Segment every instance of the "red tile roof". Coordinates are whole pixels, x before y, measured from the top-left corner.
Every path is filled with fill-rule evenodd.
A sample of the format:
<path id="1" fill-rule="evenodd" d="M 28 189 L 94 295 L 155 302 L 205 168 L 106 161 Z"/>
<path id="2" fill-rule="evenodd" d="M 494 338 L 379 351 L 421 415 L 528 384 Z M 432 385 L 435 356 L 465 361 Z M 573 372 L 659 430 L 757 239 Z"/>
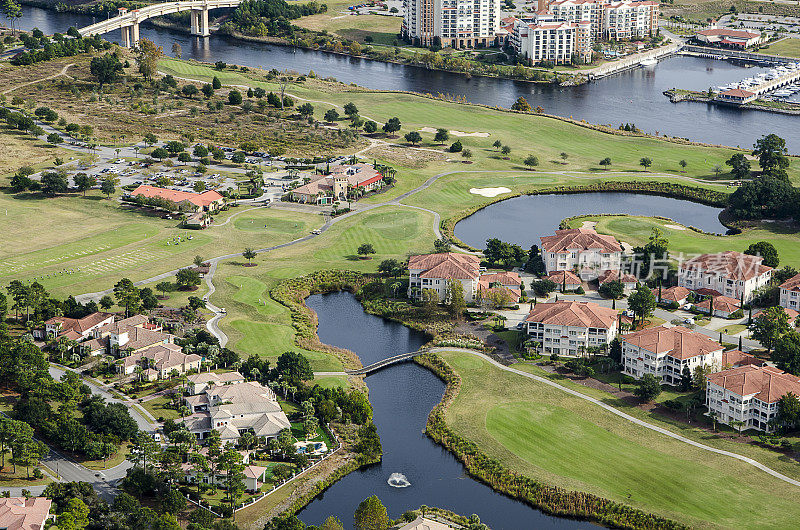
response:
<path id="1" fill-rule="evenodd" d="M 752 97 L 756 93 L 741 89 L 732 89 L 721 92 L 721 96 L 722 95 L 733 97 L 738 97 L 745 98 Z"/>
<path id="2" fill-rule="evenodd" d="M 518 273 L 509 271 L 503 271 L 505 272 L 491 273 L 485 273 L 480 276 L 480 281 L 490 283 L 499 283 L 505 286 L 514 287 L 518 288 L 522 282 L 522 281 Z"/>
<path id="3" fill-rule="evenodd" d="M 598 278 L 599 285 L 603 285 L 605 283 L 613 281 L 619 281 L 624 284 L 628 284 L 632 283 L 634 284 L 638 283 L 637 278 L 631 274 L 625 273 L 620 274 L 620 270 L 612 269 L 611 270 L 607 270 L 600 274 Z"/>
<path id="4" fill-rule="evenodd" d="M 544 324 L 602 328 L 607 329 L 614 325 L 618 315 L 617 311 L 603 307 L 593 302 L 559 301 L 557 302 L 543 302 L 536 305 L 529 313 L 525 320 L 527 322 L 540 322 Z"/>
<path id="5" fill-rule="evenodd" d="M 580 278 L 571 271 L 553 271 L 546 277 L 550 280 L 560 285 L 566 284 L 567 285 L 580 285 L 582 282 Z"/>
<path id="6" fill-rule="evenodd" d="M 575 229 L 557 230 L 553 236 L 545 236 L 541 237 L 541 245 L 542 249 L 551 252 L 564 252 L 577 249 L 581 250 L 598 249 L 602 252 L 608 253 L 613 252 L 621 252 L 622 248 L 619 242 L 613 236 L 598 234 L 594 229 L 580 228 Z"/>
<path id="7" fill-rule="evenodd" d="M 778 401 L 781 397 L 790 392 L 800 396 L 800 379 L 796 376 L 784 372 L 772 366 L 761 367 L 747 365 L 707 375 L 707 380 L 739 396 L 752 396 L 766 403 L 773 403 Z"/>
<path id="8" fill-rule="evenodd" d="M 207 190 L 200 194 L 196 193 L 174 190 L 146 185 L 141 185 L 131 193 L 132 196 L 159 197 L 175 203 L 180 203 L 186 201 L 191 202 L 199 207 L 204 208 L 223 199 L 222 195 L 212 190 Z"/>
<path id="9" fill-rule="evenodd" d="M 74 331 L 81 334 L 89 330 L 104 321 L 109 319 L 113 319 L 113 314 L 100 312 L 96 312 L 79 319 L 76 319 L 58 316 L 49 319 L 44 323 L 47 325 L 54 325 L 61 322 L 60 333 L 65 333 L 69 331 Z"/>
<path id="10" fill-rule="evenodd" d="M 763 258 L 734 251 L 727 251 L 715 254 L 704 254 L 681 263 L 681 269 L 696 270 L 706 274 L 713 273 L 732 280 L 748 280 L 772 270 L 773 269 L 762 264 Z"/>
<path id="11" fill-rule="evenodd" d="M 792 325 L 800 314 L 798 311 L 792 309 L 779 306 L 779 309 L 781 309 L 787 314 L 789 321 L 790 325 Z M 756 312 L 753 315 L 754 318 L 761 314 L 764 311 L 761 309 Z"/>
<path id="12" fill-rule="evenodd" d="M 690 290 L 684 287 L 676 286 L 661 290 L 661 301 L 669 301 L 678 303 L 686 300 Z"/>
<path id="13" fill-rule="evenodd" d="M 740 307 L 740 300 L 721 295 L 712 297 L 713 299 L 713 307 L 715 312 L 718 311 L 730 313 L 737 311 Z M 695 305 L 696 308 L 707 311 L 709 310 L 710 300 L 707 299 Z"/>
<path id="14" fill-rule="evenodd" d="M 800 291 L 800 274 L 798 274 L 782 283 L 780 286 L 781 289 L 786 289 L 790 291 Z"/>
<path id="15" fill-rule="evenodd" d="M 473 255 L 449 252 L 451 253 L 443 253 L 410 256 L 408 268 L 411 270 L 421 270 L 420 277 L 425 278 L 448 279 L 477 279 L 479 275 L 480 263 L 480 257 Z"/>
<path id="16" fill-rule="evenodd" d="M 760 33 L 756 33 L 742 30 L 736 30 L 724 28 L 713 28 L 704 30 L 697 31 L 697 34 L 708 36 L 722 36 L 739 38 L 750 39 L 760 37 Z"/>
<path id="17" fill-rule="evenodd" d="M 641 330 L 624 336 L 622 340 L 632 345 L 643 348 L 655 354 L 665 353 L 673 357 L 681 360 L 722 350 L 722 346 L 704 335 L 690 330 L 681 326 L 669 327 L 659 326 Z"/>
<path id="18" fill-rule="evenodd" d="M 6 498 L 0 498 L 0 527 L 9 530 L 40 530 L 43 526 L 48 516 L 52 503 L 52 501 L 44 497 L 35 497 L 28 499 L 24 497 L 8 497 Z"/>
<path id="19" fill-rule="evenodd" d="M 722 366 L 724 369 L 730 367 L 735 367 L 747 365 L 762 366 L 766 365 L 765 361 L 759 359 L 751 355 L 745 353 L 739 350 L 729 350 L 722 353 Z"/>

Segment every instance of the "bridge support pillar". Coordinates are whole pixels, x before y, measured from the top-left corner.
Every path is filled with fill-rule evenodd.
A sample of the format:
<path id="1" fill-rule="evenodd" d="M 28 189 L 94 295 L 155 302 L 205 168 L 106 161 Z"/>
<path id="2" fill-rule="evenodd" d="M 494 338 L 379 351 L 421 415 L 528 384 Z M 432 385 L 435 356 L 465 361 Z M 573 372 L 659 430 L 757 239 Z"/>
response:
<path id="1" fill-rule="evenodd" d="M 210 32 L 208 14 L 208 8 L 205 7 L 201 9 L 193 9 L 191 12 L 191 34 L 197 36 L 209 36 Z"/>
<path id="2" fill-rule="evenodd" d="M 132 26 L 124 26 L 120 28 L 121 30 L 121 45 L 126 48 L 131 48 L 132 43 L 131 42 L 131 32 Z"/>
<path id="3" fill-rule="evenodd" d="M 131 37 L 131 45 L 135 47 L 136 46 L 138 45 L 140 39 L 139 32 L 139 24 L 140 23 L 136 22 L 130 27 Z"/>

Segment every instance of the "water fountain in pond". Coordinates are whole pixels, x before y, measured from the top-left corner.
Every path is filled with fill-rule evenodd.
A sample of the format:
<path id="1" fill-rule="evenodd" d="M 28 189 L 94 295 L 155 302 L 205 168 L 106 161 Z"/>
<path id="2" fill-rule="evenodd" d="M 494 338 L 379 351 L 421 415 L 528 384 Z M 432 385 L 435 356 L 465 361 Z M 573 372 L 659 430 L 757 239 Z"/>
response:
<path id="1" fill-rule="evenodd" d="M 389 478 L 387 482 L 390 486 L 397 488 L 403 488 L 407 487 L 411 485 L 406 476 L 401 473 L 392 473 Z"/>

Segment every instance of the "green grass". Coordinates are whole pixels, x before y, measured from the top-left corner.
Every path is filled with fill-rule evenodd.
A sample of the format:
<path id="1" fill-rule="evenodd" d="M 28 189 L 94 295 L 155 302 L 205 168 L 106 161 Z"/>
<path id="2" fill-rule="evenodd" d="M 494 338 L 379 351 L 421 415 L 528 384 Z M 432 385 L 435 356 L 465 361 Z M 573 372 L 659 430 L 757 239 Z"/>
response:
<path id="1" fill-rule="evenodd" d="M 447 422 L 458 432 L 477 443 L 492 456 L 511 469 L 553 484 L 590 492 L 673 518 L 693 526 L 751 528 L 786 528 L 799 513 L 800 490 L 734 459 L 711 454 L 632 424 L 594 405 L 536 382 L 504 372 L 473 356 L 461 353 L 445 353 L 445 357 L 462 377 L 462 390 L 447 415 Z M 757 504 L 761 510 L 751 510 Z"/>
<path id="2" fill-rule="evenodd" d="M 791 57 L 800 57 L 800 39 L 790 38 L 786 38 L 778 42 L 762 47 L 759 51 L 767 54 Z"/>
<path id="3" fill-rule="evenodd" d="M 623 216 L 612 216 L 596 217 L 588 216 L 572 221 L 571 226 L 578 226 L 585 220 L 596 221 L 598 232 L 612 235 L 635 246 L 645 243 L 654 227 L 660 228 L 668 240 L 670 253 L 677 256 L 682 253 L 686 256 L 703 253 L 712 253 L 727 250 L 745 251 L 750 244 L 760 241 L 770 241 L 778 251 L 782 265 L 800 266 L 800 247 L 797 243 L 798 233 L 795 228 L 777 223 L 762 223 L 759 228 L 747 229 L 741 234 L 729 236 L 718 236 L 702 234 L 689 230 L 679 230 L 665 226 L 675 224 L 668 221 L 643 217 Z"/>
<path id="4" fill-rule="evenodd" d="M 160 418 L 176 420 L 180 418 L 179 412 L 172 407 L 171 408 L 172 400 L 165 396 L 160 396 L 158 397 L 141 403 L 141 406 L 149 412 L 156 419 Z"/>

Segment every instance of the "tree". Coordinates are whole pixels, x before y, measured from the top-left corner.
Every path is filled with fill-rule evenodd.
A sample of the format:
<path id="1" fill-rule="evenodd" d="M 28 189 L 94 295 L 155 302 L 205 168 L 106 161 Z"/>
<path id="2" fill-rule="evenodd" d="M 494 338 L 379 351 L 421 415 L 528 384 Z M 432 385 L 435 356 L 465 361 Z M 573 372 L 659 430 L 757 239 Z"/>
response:
<path id="1" fill-rule="evenodd" d="M 135 287 L 132 281 L 127 278 L 123 278 L 114 286 L 113 291 L 118 305 L 125 308 L 125 314 L 127 318 L 131 312 L 138 311 L 141 302 L 140 297 L 139 289 Z"/>
<path id="2" fill-rule="evenodd" d="M 447 281 L 447 293 L 446 304 L 453 318 L 460 321 L 464 312 L 466 309 L 466 303 L 464 297 L 463 285 L 459 279 L 451 279 Z"/>
<path id="3" fill-rule="evenodd" d="M 368 134 L 372 134 L 376 132 L 378 128 L 378 127 L 377 123 L 371 120 L 367 120 L 364 124 L 364 132 Z"/>
<path id="4" fill-rule="evenodd" d="M 460 140 L 455 140 L 457 141 L 453 142 L 449 148 L 449 151 L 453 153 L 462 151 L 463 149 L 462 142 L 461 144 Z"/>
<path id="5" fill-rule="evenodd" d="M 612 164 L 612 161 L 610 157 L 603 158 L 605 159 L 600 160 L 599 165 L 604 167 L 608 171 L 608 167 Z"/>
<path id="6" fill-rule="evenodd" d="M 212 85 L 208 83 L 206 83 L 201 87 L 201 91 L 206 99 L 210 99 L 213 95 L 214 93 L 214 89 Z"/>
<path id="7" fill-rule="evenodd" d="M 99 302 L 100 309 L 107 310 L 114 306 L 114 301 L 112 297 L 108 295 L 104 295 Z"/>
<path id="8" fill-rule="evenodd" d="M 560 158 L 566 163 L 567 160 L 569 156 L 568 153 L 564 152 L 561 152 L 560 154 Z"/>
<path id="9" fill-rule="evenodd" d="M 434 241 L 434 249 L 436 253 L 443 253 L 451 251 L 451 244 L 450 240 L 445 238 L 441 238 Z"/>
<path id="10" fill-rule="evenodd" d="M 186 163 L 191 162 L 192 159 L 190 154 L 186 152 L 181 152 L 178 156 L 178 161 L 179 161 L 185 164 Z M 205 190 L 205 185 L 203 182 L 203 186 Z"/>
<path id="11" fill-rule="evenodd" d="M 170 154 L 168 150 L 166 148 L 162 147 L 158 147 L 152 151 L 150 157 L 158 159 L 162 159 L 169 158 Z"/>
<path id="12" fill-rule="evenodd" d="M 652 292 L 646 285 L 642 284 L 628 297 L 628 307 L 634 312 L 634 316 L 638 316 L 641 323 L 652 314 L 656 306 L 656 301 L 655 296 Z"/>
<path id="13" fill-rule="evenodd" d="M 187 84 L 182 87 L 181 92 L 186 96 L 191 99 L 199 92 L 197 87 L 193 84 Z"/>
<path id="14" fill-rule="evenodd" d="M 405 140 L 409 142 L 413 146 L 422 141 L 422 138 L 419 132 L 415 131 L 412 131 L 404 135 Z"/>
<path id="15" fill-rule="evenodd" d="M 693 379 L 691 370 L 688 366 L 684 366 L 681 374 L 680 383 L 680 387 L 681 391 L 688 392 L 692 388 L 693 384 Z"/>
<path id="16" fill-rule="evenodd" d="M 50 144 L 55 145 L 62 143 L 63 141 L 62 136 L 57 133 L 54 132 L 47 135 L 46 141 Z"/>
<path id="17" fill-rule="evenodd" d="M 66 192 L 69 186 L 67 176 L 65 172 L 61 170 L 57 171 L 43 173 L 41 179 L 41 188 L 43 192 L 53 195 Z"/>
<path id="18" fill-rule="evenodd" d="M 163 55 L 163 48 L 157 45 L 153 42 L 147 39 L 141 39 L 138 44 L 136 55 L 136 59 L 138 70 L 146 80 L 151 80 L 157 74 L 158 61 Z"/>
<path id="19" fill-rule="evenodd" d="M 256 252 L 252 249 L 250 248 L 246 248 L 243 252 L 242 254 L 244 258 L 248 260 L 248 264 L 251 264 L 251 260 L 255 258 L 257 256 Z"/>
<path id="20" fill-rule="evenodd" d="M 725 163 L 731 167 L 731 174 L 735 179 L 744 180 L 750 178 L 751 166 L 750 162 L 743 153 L 736 153 L 729 158 Z"/>
<path id="21" fill-rule="evenodd" d="M 176 42 L 172 44 L 172 52 L 175 57 L 179 59 L 181 59 L 182 53 L 182 48 L 180 44 Z"/>
<path id="22" fill-rule="evenodd" d="M 763 265 L 774 268 L 778 267 L 779 261 L 778 252 L 772 243 L 764 241 L 751 244 L 744 252 L 745 254 L 762 257 L 763 261 L 762 260 Z"/>
<path id="23" fill-rule="evenodd" d="M 642 159 L 641 157 L 639 164 L 646 169 L 647 169 L 652 165 L 652 161 L 651 159 L 647 157 L 643 157 Z"/>
<path id="24" fill-rule="evenodd" d="M 363 258 L 361 259 L 367 259 L 370 254 L 375 254 L 376 252 L 372 244 L 370 243 L 362 243 L 357 250 L 357 254 Z"/>
<path id="25" fill-rule="evenodd" d="M 650 373 L 645 373 L 639 381 L 636 388 L 633 390 L 635 395 L 644 402 L 650 402 L 656 398 L 662 391 L 661 386 L 656 376 Z"/>
<path id="26" fill-rule="evenodd" d="M 115 55 L 106 53 L 104 56 L 93 58 L 90 64 L 90 73 L 97 79 L 101 89 L 106 84 L 116 82 L 123 71 L 123 66 Z"/>
<path id="27" fill-rule="evenodd" d="M 796 331 L 791 331 L 778 338 L 774 346 L 774 350 L 771 355 L 771 359 L 776 365 L 780 369 L 796 375 L 800 375 L 800 334 Z"/>
<path id="28" fill-rule="evenodd" d="M 781 397 L 778 401 L 777 421 L 785 431 L 793 431 L 800 428 L 800 400 L 796 394 L 792 392 L 788 392 Z"/>
<path id="29" fill-rule="evenodd" d="M 403 266 L 398 260 L 394 259 L 385 259 L 379 264 L 378 271 L 388 276 L 396 277 L 403 273 Z"/>
<path id="30" fill-rule="evenodd" d="M 334 122 L 338 120 L 340 116 L 336 110 L 337 109 L 331 109 L 327 110 L 324 116 L 325 121 L 330 123 Z"/>
<path id="31" fill-rule="evenodd" d="M 323 523 L 322 525 L 318 526 L 318 530 L 344 530 L 343 525 L 339 519 L 334 516 L 329 516 Z"/>
<path id="32" fill-rule="evenodd" d="M 313 116 L 314 108 L 312 104 L 308 103 L 303 103 L 305 104 L 300 105 L 297 109 L 300 115 L 307 118 Z"/>
<path id="33" fill-rule="evenodd" d="M 221 88 L 221 83 L 220 79 L 216 76 L 214 76 L 212 80 L 212 88 L 216 90 Z"/>
<path id="34" fill-rule="evenodd" d="M 383 125 L 382 129 L 386 134 L 391 135 L 397 132 L 401 129 L 401 123 L 398 117 L 392 117 Z"/>
<path id="35" fill-rule="evenodd" d="M 765 309 L 757 316 L 753 319 L 752 328 L 752 338 L 759 341 L 765 347 L 770 351 L 774 348 L 781 336 L 789 332 L 790 328 L 788 321 L 788 316 L 782 307 L 770 307 Z"/>
<path id="36" fill-rule="evenodd" d="M 782 171 L 785 176 L 785 169 L 789 166 L 789 162 L 785 140 L 774 134 L 769 134 L 757 140 L 754 146 L 753 155 L 759 157 L 759 164 L 764 173 L 771 174 L 777 170 Z"/>
<path id="37" fill-rule="evenodd" d="M 504 157 L 508 157 L 512 150 L 511 150 L 510 146 L 507 145 L 503 145 L 501 149 L 501 153 Z"/>
<path id="38" fill-rule="evenodd" d="M 377 496 L 372 495 L 360 503 L 354 514 L 354 528 L 357 530 L 386 530 L 389 525 L 389 521 L 386 509 Z"/>
<path id="39" fill-rule="evenodd" d="M 359 114 L 357 106 L 354 103 L 350 102 L 343 107 L 346 116 L 351 117 Z"/>
<path id="40" fill-rule="evenodd" d="M 116 192 L 116 185 L 119 180 L 115 177 L 108 176 L 103 178 L 101 182 L 101 192 L 109 197 Z"/>
<path id="41" fill-rule="evenodd" d="M 647 243 L 641 247 L 634 247 L 633 251 L 641 263 L 641 268 L 640 273 L 645 278 L 649 278 L 655 271 L 654 262 L 665 262 L 668 257 L 668 250 L 669 242 L 659 228 L 654 227 L 649 238 Z M 662 272 L 666 273 L 666 269 Z"/>
<path id="42" fill-rule="evenodd" d="M 531 169 L 536 166 L 538 166 L 539 162 L 538 158 L 534 155 L 528 155 L 525 159 L 523 163 Z"/>
<path id="43" fill-rule="evenodd" d="M 604 283 L 599 287 L 598 291 L 603 297 L 616 300 L 622 299 L 624 296 L 624 292 L 625 286 L 618 280 L 612 280 Z"/>
<path id="44" fill-rule="evenodd" d="M 511 110 L 522 112 L 531 112 L 532 110 L 530 105 L 524 97 L 520 96 L 511 106 Z"/>
<path id="45" fill-rule="evenodd" d="M 237 89 L 232 89 L 228 95 L 228 101 L 230 105 L 240 105 L 243 100 L 242 95 Z"/>
<path id="46" fill-rule="evenodd" d="M 80 172 L 75 175 L 74 178 L 75 187 L 80 191 L 83 192 L 84 198 L 86 195 L 86 191 L 87 191 L 97 184 L 97 179 L 93 176 L 87 175 L 86 173 Z"/>
<path id="47" fill-rule="evenodd" d="M 201 283 L 200 275 L 196 270 L 189 268 L 179 269 L 176 275 L 176 282 L 179 288 L 186 290 L 192 290 Z"/>
<path id="48" fill-rule="evenodd" d="M 304 355 L 291 351 L 287 351 L 280 355 L 276 363 L 276 372 L 286 381 L 291 385 L 298 385 L 303 381 L 308 381 L 313 379 L 314 375 L 308 360 Z"/>

